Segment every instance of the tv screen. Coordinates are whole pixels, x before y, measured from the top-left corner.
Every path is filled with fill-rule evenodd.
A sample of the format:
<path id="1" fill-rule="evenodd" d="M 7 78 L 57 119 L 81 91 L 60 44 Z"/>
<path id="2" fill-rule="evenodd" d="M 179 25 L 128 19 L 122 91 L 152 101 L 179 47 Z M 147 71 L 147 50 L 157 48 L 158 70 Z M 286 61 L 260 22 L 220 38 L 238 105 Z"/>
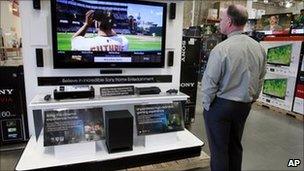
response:
<path id="1" fill-rule="evenodd" d="M 292 48 L 292 44 L 287 44 L 289 45 L 285 45 L 274 47 L 269 48 L 267 52 L 267 63 L 276 65 L 280 65 L 289 66 L 291 61 Z"/>
<path id="2" fill-rule="evenodd" d="M 161 3 L 153 2 L 124 0 L 122 1 L 112 0 L 108 1 L 86 0 L 52 0 L 51 6 L 52 14 L 52 25 L 53 47 L 54 68 L 103 68 L 116 67 L 125 68 L 132 67 L 136 68 L 141 67 L 164 67 L 166 20 L 166 3 Z"/>
<path id="3" fill-rule="evenodd" d="M 282 99 L 285 99 L 286 92 L 287 86 L 287 79 L 265 79 L 264 81 L 263 90 L 263 94 L 269 95 L 275 97 Z"/>
<path id="4" fill-rule="evenodd" d="M 291 32 L 293 34 L 304 34 L 304 10 L 300 13 L 302 14 L 297 14 L 293 16 L 293 22 Z"/>
<path id="5" fill-rule="evenodd" d="M 290 32 L 291 23 L 292 19 L 292 14 L 290 13 L 284 13 L 280 14 L 272 14 L 262 15 L 261 19 L 257 21 L 257 30 L 260 31 L 264 32 L 266 35 L 277 34 L 289 34 Z"/>

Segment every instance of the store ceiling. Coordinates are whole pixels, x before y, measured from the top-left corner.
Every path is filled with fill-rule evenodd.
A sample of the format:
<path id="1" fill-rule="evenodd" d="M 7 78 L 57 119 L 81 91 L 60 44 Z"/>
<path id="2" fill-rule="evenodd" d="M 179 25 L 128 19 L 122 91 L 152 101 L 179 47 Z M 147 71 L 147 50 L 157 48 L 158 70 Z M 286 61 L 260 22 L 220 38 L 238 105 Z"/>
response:
<path id="1" fill-rule="evenodd" d="M 268 5 L 279 7 L 285 8 L 289 8 L 293 6 L 296 3 L 304 2 L 304 0 L 253 0 L 254 3 L 256 3 Z"/>

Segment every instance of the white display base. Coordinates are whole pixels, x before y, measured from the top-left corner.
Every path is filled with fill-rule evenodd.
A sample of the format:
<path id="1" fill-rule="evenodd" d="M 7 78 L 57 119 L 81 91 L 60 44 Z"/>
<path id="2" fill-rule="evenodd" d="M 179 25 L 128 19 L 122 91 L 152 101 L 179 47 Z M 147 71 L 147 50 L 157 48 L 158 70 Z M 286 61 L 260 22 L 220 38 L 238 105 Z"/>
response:
<path id="1" fill-rule="evenodd" d="M 72 156 L 91 156 L 95 154 L 96 152 L 96 142 L 87 142 L 83 143 L 78 143 L 74 144 L 62 145 L 54 146 L 54 154 L 56 159 L 63 159 L 68 158 Z"/>
<path id="2" fill-rule="evenodd" d="M 71 145 L 66 145 L 61 153 L 66 153 L 66 157 L 58 159 L 56 155 L 50 149 L 50 147 L 43 147 L 43 141 L 39 140 L 36 143 L 36 137 L 32 136 L 29 141 L 15 169 L 18 170 L 25 170 L 40 169 L 59 166 L 71 165 L 81 163 L 93 162 L 97 162 L 135 156 L 175 150 L 181 149 L 185 149 L 193 147 L 202 147 L 204 143 L 186 129 L 185 130 L 176 132 L 160 134 L 144 136 L 147 140 L 145 146 L 133 146 L 133 150 L 124 152 L 114 153 L 109 154 L 105 145 L 104 141 L 100 141 L 96 142 L 97 146 L 96 151 L 94 154 L 87 156 L 73 156 L 69 153 L 73 150 L 68 148 Z M 174 142 L 171 138 L 176 137 Z"/>
<path id="3" fill-rule="evenodd" d="M 156 147 L 162 146 L 162 147 L 174 145 L 178 140 L 179 142 L 178 133 L 179 132 L 174 132 L 170 133 L 167 133 L 157 134 L 146 136 L 145 137 L 145 147 L 154 146 L 158 146 Z"/>
<path id="4" fill-rule="evenodd" d="M 111 97 L 107 97 L 95 96 L 95 98 L 90 99 L 86 98 L 80 99 L 76 99 L 56 100 L 52 99 L 49 101 L 45 101 L 43 97 L 47 94 L 40 94 L 36 95 L 30 103 L 29 108 L 32 110 L 38 109 L 38 110 L 42 109 L 46 109 L 63 108 L 61 107 L 68 108 L 79 107 L 79 106 L 83 107 L 100 106 L 125 105 L 130 104 L 153 104 L 170 103 L 174 101 L 181 101 L 186 100 L 189 96 L 180 92 L 174 95 L 170 95 L 165 93 L 150 95 L 135 95 L 127 96 Z"/>

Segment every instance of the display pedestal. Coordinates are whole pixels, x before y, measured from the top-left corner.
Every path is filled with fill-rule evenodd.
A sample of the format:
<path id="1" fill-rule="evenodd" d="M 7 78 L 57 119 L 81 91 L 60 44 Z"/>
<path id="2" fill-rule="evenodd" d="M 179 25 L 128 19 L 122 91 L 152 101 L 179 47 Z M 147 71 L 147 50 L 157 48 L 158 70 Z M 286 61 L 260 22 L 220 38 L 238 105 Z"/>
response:
<path id="1" fill-rule="evenodd" d="M 84 142 L 86 143 L 81 143 L 62 145 L 54 146 L 54 155 L 56 159 L 63 159 L 73 157 L 82 156 L 82 157 L 95 155 L 96 151 L 96 142 Z"/>
<path id="2" fill-rule="evenodd" d="M 155 134 L 153 135 L 145 136 L 145 147 L 163 147 L 170 146 L 179 141 L 177 134 L 177 132 L 173 132 L 171 133 Z"/>
<path id="3" fill-rule="evenodd" d="M 43 131 L 41 131 L 43 123 L 36 125 L 37 129 L 36 134 L 32 136 L 23 153 L 16 167 L 16 170 L 52 169 L 77 170 L 115 170 L 152 164 L 171 161 L 193 157 L 200 156 L 202 147 L 204 143 L 190 132 L 185 129 L 180 131 L 138 136 L 134 129 L 133 140 L 133 150 L 114 153 L 109 153 L 106 146 L 105 140 L 98 141 L 94 142 L 71 144 L 43 147 Z M 93 107 L 95 106 L 102 107 L 107 111 L 122 110 L 127 110 L 134 115 L 134 105 L 151 104 L 158 104 L 179 101 L 184 101 L 189 97 L 183 93 L 179 93 L 174 95 L 169 95 L 165 94 L 140 96 L 108 97 L 102 98 L 97 96 L 93 99 L 69 100 L 57 101 L 53 100 L 47 101 L 43 101 L 43 95 L 36 96 L 31 102 L 30 107 L 33 111 L 40 111 L 32 113 L 39 118 L 36 123 L 43 122 L 42 116 L 43 110 L 52 109 Z M 39 136 L 38 142 L 36 136 Z"/>

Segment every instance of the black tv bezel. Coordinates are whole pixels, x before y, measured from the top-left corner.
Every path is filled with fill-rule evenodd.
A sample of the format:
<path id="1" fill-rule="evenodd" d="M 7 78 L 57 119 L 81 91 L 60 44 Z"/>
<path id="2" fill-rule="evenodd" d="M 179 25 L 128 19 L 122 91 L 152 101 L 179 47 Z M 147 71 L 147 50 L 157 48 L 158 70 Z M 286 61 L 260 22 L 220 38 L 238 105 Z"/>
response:
<path id="1" fill-rule="evenodd" d="M 167 12 L 167 3 L 153 2 L 149 1 L 131 0 L 109 0 L 109 2 L 129 3 L 143 5 L 159 6 L 163 7 L 163 20 L 162 24 L 163 30 L 161 50 L 161 61 L 157 63 L 150 63 L 146 62 L 140 63 L 93 63 L 95 62 L 89 63 L 69 63 L 60 61 L 55 57 L 58 56 L 57 35 L 57 23 L 56 18 L 57 20 L 56 7 L 56 0 L 51 0 L 51 13 L 52 35 L 52 42 L 53 68 L 56 69 L 67 69 L 88 68 L 163 68 L 165 65 L 166 40 L 166 36 Z M 107 0 L 102 0 L 105 1 Z"/>
<path id="2" fill-rule="evenodd" d="M 290 35 L 291 33 L 291 25 L 293 21 L 293 13 L 289 12 L 285 13 L 277 13 L 269 14 L 265 14 L 261 16 L 260 20 L 262 20 L 263 16 L 267 16 L 278 15 L 282 15 L 286 14 L 285 15 L 289 14 L 291 15 L 290 19 L 289 28 L 288 34 L 287 32 L 285 33 L 273 33 L 272 31 L 272 34 L 265 34 L 266 36 L 275 35 Z M 264 32 L 264 33 L 270 30 L 258 29 L 255 31 L 260 32 Z"/>
<path id="3" fill-rule="evenodd" d="M 262 94 L 269 95 L 267 96 L 278 98 L 284 100 L 285 100 L 287 90 L 288 80 L 287 78 L 276 78 L 278 79 L 275 78 L 273 79 L 264 79 L 263 83 L 263 87 Z M 286 88 L 284 97 L 280 97 L 272 94 L 266 93 L 264 91 L 264 87 L 265 81 L 267 81 L 268 80 L 286 80 Z"/>
<path id="4" fill-rule="evenodd" d="M 290 60 L 289 64 L 285 64 L 279 63 L 268 62 L 268 53 L 269 49 L 272 49 L 284 46 L 290 45 L 293 50 L 292 46 L 293 48 L 293 44 L 285 44 L 287 45 L 282 45 L 268 48 L 267 51 L 266 60 L 267 64 L 269 64 L 279 66 L 290 66 L 291 62 L 292 54 L 292 49 L 291 52 L 290 56 Z"/>

